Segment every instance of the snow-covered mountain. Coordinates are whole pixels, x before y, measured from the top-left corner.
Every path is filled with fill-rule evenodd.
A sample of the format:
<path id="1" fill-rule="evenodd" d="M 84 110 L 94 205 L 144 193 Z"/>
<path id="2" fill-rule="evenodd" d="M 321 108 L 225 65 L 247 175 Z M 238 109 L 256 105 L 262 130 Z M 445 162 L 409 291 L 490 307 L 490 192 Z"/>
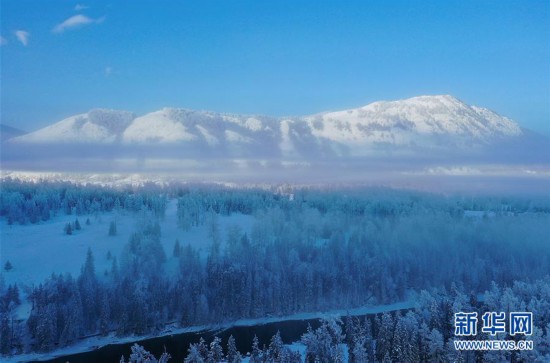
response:
<path id="1" fill-rule="evenodd" d="M 171 147 L 183 146 L 192 149 L 226 156 L 245 155 L 260 155 L 302 157 L 325 155 L 366 155 L 374 149 L 417 148 L 469 149 L 482 147 L 502 141 L 521 138 L 525 133 L 517 123 L 490 110 L 475 106 L 470 106 L 449 95 L 415 97 L 405 100 L 376 102 L 359 108 L 298 117 L 278 117 L 241 115 L 171 108 L 166 108 L 138 117 L 129 112 L 106 110 L 95 110 L 68 118 L 45 128 L 14 139 L 12 143 L 96 143 L 129 146 L 141 145 Z"/>
<path id="2" fill-rule="evenodd" d="M 96 109 L 84 114 L 72 116 L 47 127 L 41 129 L 13 139 L 14 142 L 33 143 L 111 143 L 120 141 L 120 137 L 123 132 L 130 124 L 135 117 L 132 113 L 124 111 L 120 111 L 100 109 Z"/>
<path id="3" fill-rule="evenodd" d="M 254 142 L 264 137 L 275 137 L 273 130 L 278 122 L 276 119 L 263 116 L 254 116 L 234 115 L 211 112 L 171 108 L 164 109 L 138 117 L 127 127 L 122 136 L 122 141 L 127 144 L 138 143 L 144 144 L 159 143 L 173 143 L 194 141 L 201 142 L 214 146 L 226 143 L 245 144 Z"/>
<path id="4" fill-rule="evenodd" d="M 397 101 L 385 102 L 376 102 L 360 108 L 335 112 L 329 112 L 304 118 L 315 136 L 345 143 L 366 143 L 370 142 L 400 144 L 411 142 L 415 136 L 442 135 L 464 137 L 470 139 L 488 141 L 494 137 L 509 136 L 519 136 L 522 132 L 519 126 L 514 122 L 487 109 L 467 105 L 461 101 L 449 95 L 440 96 L 423 96 Z"/>

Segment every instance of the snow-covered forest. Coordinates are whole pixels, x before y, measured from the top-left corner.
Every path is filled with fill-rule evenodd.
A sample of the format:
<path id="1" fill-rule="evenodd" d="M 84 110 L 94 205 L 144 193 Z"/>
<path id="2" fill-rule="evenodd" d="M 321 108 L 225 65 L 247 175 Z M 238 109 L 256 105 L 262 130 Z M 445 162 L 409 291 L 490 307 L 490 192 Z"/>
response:
<path id="1" fill-rule="evenodd" d="M 203 339 L 189 346 L 185 363 L 223 362 L 238 363 L 245 361 L 253 363 L 276 362 L 294 363 L 301 362 L 352 362 L 356 363 L 379 362 L 522 362 L 548 361 L 550 357 L 550 291 L 549 286 L 550 278 L 532 283 L 516 283 L 507 288 L 501 288 L 495 282 L 485 294 L 485 302 L 480 302 L 474 297 L 462 293 L 453 285 L 450 290 L 434 289 L 430 292 L 424 290 L 416 298 L 415 308 L 404 312 L 378 314 L 375 318 L 366 317 L 362 319 L 357 317 L 334 318 L 322 319 L 318 328 L 314 329 L 310 327 L 301 337 L 298 347 L 284 345 L 279 334 L 275 334 L 268 343 L 262 347 L 255 336 L 249 350 L 245 353 L 237 351 L 234 338 L 230 336 L 224 347 L 220 338 L 214 338 L 209 344 Z M 453 328 L 451 322 L 452 312 L 460 310 L 481 312 L 485 310 L 506 311 L 522 309 L 531 309 L 538 314 L 535 331 L 531 338 L 537 348 L 532 351 L 479 351 L 461 352 L 456 350 L 452 341 Z M 133 345 L 130 362 L 157 362 L 156 358 L 139 345 Z M 169 357 L 169 352 L 159 357 L 158 362 L 165 362 Z M 491 339 L 490 334 L 483 333 L 482 339 Z"/>
<path id="2" fill-rule="evenodd" d="M 309 361 L 335 362 L 346 356 L 353 362 L 382 361 L 467 361 L 473 359 L 530 361 L 550 354 L 550 197 L 437 195 L 411 191 L 352 187 L 328 188 L 279 186 L 242 188 L 211 185 L 145 185 L 138 187 L 113 187 L 54 182 L 25 182 L 5 178 L 0 195 L 2 246 L 11 244 L 10 255 L 2 254 L 0 325 L 2 355 L 49 351 L 75 343 L 84 336 L 115 334 L 121 336 L 151 334 L 172 323 L 182 327 L 226 323 L 244 318 L 257 318 L 413 301 L 414 310 L 379 315 L 373 319 L 344 318 L 342 322 L 330 320 L 301 337 Z M 18 228 L 22 237 L 29 226 L 46 226 L 52 221 L 66 221 L 56 234 L 70 240 L 73 232 L 85 237 L 87 225 L 113 213 L 137 221 L 125 241 L 116 240 L 119 252 L 99 257 L 95 240 L 89 240 L 79 273 L 67 273 L 61 266 L 43 281 L 31 284 L 9 277 L 20 268 L 15 262 L 19 240 L 5 238 L 8 228 Z M 458 353 L 451 347 L 453 315 L 454 311 L 533 311 L 535 351 Z M 197 241 L 182 240 L 163 231 L 170 202 L 176 206 L 174 225 L 179 231 L 206 230 L 198 248 Z M 257 347 L 258 361 L 296 361 L 297 354 L 286 352 L 275 336 L 265 351 Z M 209 361 L 209 350 L 199 345 L 187 347 L 197 358 L 188 362 Z M 104 240 L 118 233 L 116 222 L 105 223 Z M 97 259 L 109 260 L 109 269 L 97 269 Z M 243 216 L 253 219 L 250 228 L 242 225 Z M 21 305 L 31 306 L 29 315 L 21 314 Z M 47 232 L 40 243 L 48 246 Z M 44 253 L 63 254 L 46 248 Z M 218 355 L 229 354 L 225 346 Z M 33 268 L 40 269 L 39 259 Z M 284 354 L 286 358 L 272 358 Z"/>

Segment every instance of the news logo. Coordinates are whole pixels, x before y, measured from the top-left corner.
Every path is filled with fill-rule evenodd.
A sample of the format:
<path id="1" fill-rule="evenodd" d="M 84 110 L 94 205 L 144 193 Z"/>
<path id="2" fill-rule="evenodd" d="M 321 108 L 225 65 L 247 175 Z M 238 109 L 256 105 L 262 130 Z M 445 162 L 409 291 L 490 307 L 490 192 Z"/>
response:
<path id="1" fill-rule="evenodd" d="M 533 314 L 530 312 L 510 312 L 508 316 L 508 326 L 505 312 L 485 312 L 481 317 L 481 333 L 489 334 L 492 337 L 502 334 L 508 333 L 512 338 L 519 335 L 528 336 L 533 335 Z M 513 339 L 503 340 L 489 339 L 491 340 L 454 340 L 455 350 L 533 350 L 533 341 L 529 340 L 518 340 Z M 454 314 L 455 337 L 472 337 L 477 335 L 478 325 L 478 312 L 459 312 Z"/>
<path id="2" fill-rule="evenodd" d="M 528 336 L 532 335 L 533 331 L 533 318 L 531 312 L 511 312 L 510 315 L 510 335 L 513 336 L 517 334 L 522 334 Z"/>
<path id="3" fill-rule="evenodd" d="M 487 333 L 494 336 L 498 333 L 506 333 L 505 313 L 503 312 L 498 313 L 494 312 L 487 312 L 483 314 L 482 319 L 483 323 L 482 332 Z"/>
<path id="4" fill-rule="evenodd" d="M 477 323 L 478 319 L 477 316 L 477 312 L 467 313 L 462 312 L 458 313 L 455 313 L 455 336 L 473 336 L 477 335 Z"/>

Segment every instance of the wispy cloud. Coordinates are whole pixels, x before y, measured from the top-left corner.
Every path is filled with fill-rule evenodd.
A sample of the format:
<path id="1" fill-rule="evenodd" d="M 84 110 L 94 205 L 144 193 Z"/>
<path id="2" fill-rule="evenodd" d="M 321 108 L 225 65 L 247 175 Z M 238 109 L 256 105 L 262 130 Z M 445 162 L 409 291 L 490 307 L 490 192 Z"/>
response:
<path id="1" fill-rule="evenodd" d="M 4 45 L 8 44 L 8 43 L 7 39 L 2 36 L 0 36 L 0 46 L 4 46 Z"/>
<path id="2" fill-rule="evenodd" d="M 104 71 L 105 76 L 108 77 L 113 73 L 113 68 L 111 66 L 107 66 Z"/>
<path id="3" fill-rule="evenodd" d="M 81 11 L 89 8 L 89 6 L 82 4 L 77 4 L 74 9 L 76 11 Z"/>
<path id="4" fill-rule="evenodd" d="M 16 30 L 14 33 L 17 39 L 25 46 L 27 46 L 29 41 L 30 33 L 26 31 L 22 30 Z"/>
<path id="5" fill-rule="evenodd" d="M 52 30 L 53 33 L 62 33 L 67 30 L 76 28 L 95 23 L 100 23 L 104 21 L 105 17 L 103 17 L 96 19 L 91 18 L 81 14 L 70 17 L 61 23 L 55 26 Z"/>

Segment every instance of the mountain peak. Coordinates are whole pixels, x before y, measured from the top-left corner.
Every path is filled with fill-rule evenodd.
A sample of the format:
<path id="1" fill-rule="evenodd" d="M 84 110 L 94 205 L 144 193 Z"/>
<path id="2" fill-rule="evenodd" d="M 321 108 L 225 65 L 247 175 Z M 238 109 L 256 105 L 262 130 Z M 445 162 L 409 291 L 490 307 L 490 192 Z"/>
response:
<path id="1" fill-rule="evenodd" d="M 39 130 L 13 139 L 17 142 L 52 143 L 111 143 L 117 141 L 124 130 L 128 127 L 135 117 L 133 113 L 126 111 L 103 109 L 93 109 L 86 113 L 72 116 Z"/>
<path id="2" fill-rule="evenodd" d="M 417 96 L 406 99 L 394 101 L 389 102 L 402 103 L 413 103 L 411 104 L 417 103 L 427 105 L 443 105 L 459 107 L 469 107 L 468 105 L 456 97 L 449 94 L 442 95 L 425 95 Z"/>
<path id="3" fill-rule="evenodd" d="M 454 96 L 450 94 L 439 94 L 437 95 L 424 95 L 413 97 L 411 98 L 413 99 L 417 98 L 421 98 L 441 100 L 451 101 L 455 102 L 459 102 L 463 103 L 459 99 Z"/>

